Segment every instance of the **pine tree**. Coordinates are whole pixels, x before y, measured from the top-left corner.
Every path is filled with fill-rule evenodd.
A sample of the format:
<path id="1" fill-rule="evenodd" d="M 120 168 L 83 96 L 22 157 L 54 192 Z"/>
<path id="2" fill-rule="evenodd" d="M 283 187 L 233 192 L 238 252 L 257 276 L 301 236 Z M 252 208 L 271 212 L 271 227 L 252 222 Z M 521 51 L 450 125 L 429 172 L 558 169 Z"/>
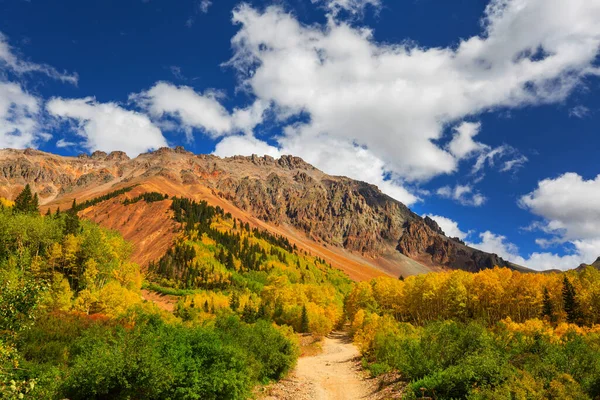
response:
<path id="1" fill-rule="evenodd" d="M 574 288 L 572 284 L 566 275 L 563 280 L 563 286 L 562 290 L 563 304 L 564 309 L 567 315 L 567 322 L 571 323 L 575 323 L 579 324 L 580 322 L 581 313 L 578 302 L 576 298 L 576 293 Z"/>
<path id="2" fill-rule="evenodd" d="M 45 216 L 47 217 L 51 216 L 51 212 L 50 208 L 48 208 L 46 213 Z"/>
<path id="3" fill-rule="evenodd" d="M 301 333 L 308 333 L 309 329 L 309 321 L 306 307 L 307 306 L 303 305 L 301 319 L 301 325 L 300 329 Z"/>
<path id="4" fill-rule="evenodd" d="M 556 322 L 556 317 L 554 311 L 554 306 L 551 300 L 550 295 L 548 290 L 545 286 L 543 292 L 543 300 L 542 315 L 543 317 L 547 317 L 551 322 Z"/>
<path id="5" fill-rule="evenodd" d="M 77 204 L 74 198 L 71 209 L 66 213 L 64 231 L 64 235 L 70 234 L 74 235 L 79 232 L 80 224 L 79 218 L 77 214 Z"/>
<path id="6" fill-rule="evenodd" d="M 401 281 L 404 281 L 405 279 L 403 275 L 402 274 L 399 276 L 399 280 Z"/>
<path id="7" fill-rule="evenodd" d="M 39 198 L 37 193 L 35 193 L 30 207 L 30 212 L 35 213 L 39 213 Z"/>
<path id="8" fill-rule="evenodd" d="M 227 256 L 225 267 L 231 270 L 235 269 L 235 266 L 233 256 L 231 252 L 229 252 Z"/>
<path id="9" fill-rule="evenodd" d="M 15 200 L 15 204 L 13 208 L 14 212 L 33 213 L 39 213 L 39 202 L 37 194 L 33 195 L 29 184 L 26 185 L 22 192 L 17 196 Z"/>
<path id="10" fill-rule="evenodd" d="M 209 304 L 207 299 L 204 304 L 204 310 L 207 314 L 209 311 Z"/>
<path id="11" fill-rule="evenodd" d="M 240 305 L 239 297 L 238 293 L 234 291 L 231 296 L 230 301 L 230 307 L 233 311 L 237 311 Z"/>
<path id="12" fill-rule="evenodd" d="M 252 323 L 256 322 L 256 318 L 257 314 L 255 309 L 251 306 L 249 302 L 244 306 L 244 308 L 242 314 L 242 320 L 246 322 L 247 323 Z"/>

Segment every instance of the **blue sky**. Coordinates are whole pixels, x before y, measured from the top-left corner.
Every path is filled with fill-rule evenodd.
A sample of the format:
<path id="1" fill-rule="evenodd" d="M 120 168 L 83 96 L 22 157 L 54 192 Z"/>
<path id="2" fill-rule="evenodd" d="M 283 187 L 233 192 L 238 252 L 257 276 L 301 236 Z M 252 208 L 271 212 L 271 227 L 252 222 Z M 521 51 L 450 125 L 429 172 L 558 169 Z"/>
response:
<path id="1" fill-rule="evenodd" d="M 600 181 L 597 155 L 600 145 L 598 126 L 600 107 L 598 54 L 600 42 L 600 0 L 507 0 L 477 1 L 409 0 L 405 1 L 371 0 L 186 1 L 153 0 L 62 2 L 0 0 L 0 147 L 32 147 L 65 155 L 102 150 L 124 150 L 131 156 L 165 145 L 182 145 L 195 153 L 297 155 L 327 172 L 369 181 L 422 215 L 433 215 L 448 234 L 457 235 L 475 246 L 537 269 L 574 267 L 600 256 Z"/>

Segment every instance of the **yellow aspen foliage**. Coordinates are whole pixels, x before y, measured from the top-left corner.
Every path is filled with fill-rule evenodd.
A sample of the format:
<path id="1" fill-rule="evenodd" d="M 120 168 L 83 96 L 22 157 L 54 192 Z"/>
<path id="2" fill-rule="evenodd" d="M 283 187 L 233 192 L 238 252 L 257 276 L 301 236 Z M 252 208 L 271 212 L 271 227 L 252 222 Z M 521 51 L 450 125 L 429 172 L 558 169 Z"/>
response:
<path id="1" fill-rule="evenodd" d="M 61 273 L 54 273 L 52 277 L 52 282 L 44 300 L 44 306 L 53 311 L 69 311 L 72 305 L 73 293 L 67 280 Z"/>

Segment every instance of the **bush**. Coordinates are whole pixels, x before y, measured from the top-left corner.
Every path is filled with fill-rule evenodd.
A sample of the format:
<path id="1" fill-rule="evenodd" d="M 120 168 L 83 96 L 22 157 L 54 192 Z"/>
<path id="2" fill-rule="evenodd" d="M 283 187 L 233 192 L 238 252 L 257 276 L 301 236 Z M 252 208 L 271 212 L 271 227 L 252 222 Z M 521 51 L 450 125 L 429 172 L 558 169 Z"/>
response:
<path id="1" fill-rule="evenodd" d="M 296 345 L 279 329 L 262 320 L 252 325 L 241 322 L 237 316 L 220 317 L 214 326 L 195 327 L 164 323 L 158 315 L 140 314 L 132 325 L 122 325 L 113 320 L 76 314 L 54 313 L 43 318 L 20 338 L 19 347 L 27 360 L 22 379 L 37 379 L 36 398 L 45 399 L 61 398 L 80 399 L 243 399 L 249 397 L 254 384 L 283 377 L 294 364 L 298 353 Z"/>

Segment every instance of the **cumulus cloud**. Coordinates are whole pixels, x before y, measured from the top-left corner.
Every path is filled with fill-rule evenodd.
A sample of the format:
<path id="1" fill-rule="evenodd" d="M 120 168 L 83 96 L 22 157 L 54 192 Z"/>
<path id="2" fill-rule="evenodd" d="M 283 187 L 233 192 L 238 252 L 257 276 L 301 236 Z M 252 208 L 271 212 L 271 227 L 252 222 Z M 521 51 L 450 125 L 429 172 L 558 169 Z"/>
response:
<path id="1" fill-rule="evenodd" d="M 266 108 L 265 103 L 258 101 L 249 107 L 242 109 L 235 109 L 231 114 L 220 102 L 220 93 L 208 91 L 204 93 L 199 93 L 189 86 L 177 86 L 167 82 L 158 82 L 150 89 L 141 93 L 130 95 L 130 100 L 134 101 L 156 119 L 167 117 L 175 118 L 183 129 L 187 132 L 190 139 L 193 128 L 201 129 L 214 138 L 238 132 L 249 132 L 262 121 L 263 112 Z"/>
<path id="2" fill-rule="evenodd" d="M 115 103 L 98 103 L 91 97 L 80 99 L 68 99 L 54 98 L 47 103 L 46 108 L 51 115 L 64 119 L 74 121 L 76 133 L 83 138 L 83 146 L 90 150 L 100 150 L 108 152 L 116 150 L 123 150 L 130 156 L 134 157 L 145 151 L 158 148 L 163 146 L 167 146 L 167 142 L 159 129 L 150 120 L 146 115 L 124 109 Z"/>
<path id="3" fill-rule="evenodd" d="M 564 270 L 573 268 L 583 263 L 592 263 L 600 254 L 600 175 L 593 179 L 587 180 L 575 173 L 566 173 L 556 178 L 550 178 L 539 181 L 537 189 L 519 198 L 519 205 L 543 219 L 529 226 L 527 230 L 534 231 L 538 230 L 551 235 L 551 239 L 539 238 L 535 242 L 542 247 L 546 247 L 559 244 L 564 246 L 565 254 L 546 252 L 534 252 L 525 257 L 520 256 L 517 246 L 509 242 L 505 236 L 495 234 L 489 231 L 480 234 L 480 242 L 468 244 L 484 251 L 495 253 L 511 261 L 537 270 L 556 269 Z"/>
<path id="4" fill-rule="evenodd" d="M 7 37 L 0 32 L 0 67 L 7 69 L 18 75 L 34 72 L 44 74 L 51 78 L 76 85 L 78 81 L 78 75 L 75 73 L 60 72 L 53 67 L 45 64 L 40 64 L 27 61 L 18 56 L 8 42 Z"/>
<path id="5" fill-rule="evenodd" d="M 445 186 L 437 189 L 436 194 L 444 198 L 452 199 L 462 205 L 469 206 L 473 206 L 477 207 L 483 205 L 487 199 L 487 198 L 480 193 L 474 190 L 471 185 L 464 185 L 458 184 L 453 187 Z"/>
<path id="6" fill-rule="evenodd" d="M 41 108 L 42 100 L 27 91 L 21 83 L 11 82 L 9 78 L 19 77 L 28 73 L 41 73 L 51 78 L 77 85 L 77 74 L 60 73 L 54 68 L 48 65 L 35 63 L 24 60 L 10 45 L 6 36 L 0 32 L 0 148 L 19 148 L 36 147 L 41 143 L 49 140 L 52 136 L 42 129 L 42 121 L 43 117 Z"/>
<path id="7" fill-rule="evenodd" d="M 461 41 L 456 47 L 426 48 L 413 43 L 377 43 L 369 29 L 355 27 L 333 18 L 324 25 L 303 25 L 292 15 L 275 6 L 259 11 L 244 4 L 234 11 L 233 21 L 241 27 L 232 40 L 234 55 L 228 64 L 238 69 L 242 80 L 241 86 L 267 104 L 272 104 L 278 119 L 284 121 L 291 116 L 306 115 L 302 123 L 295 122 L 278 141 L 283 148 L 283 143 L 302 142 L 305 149 L 313 147 L 318 154 L 325 136 L 334 142 L 366 150 L 384 164 L 383 170 L 394 176 L 399 184 L 424 181 L 436 176 L 455 172 L 460 160 L 483 149 L 483 145 L 473 140 L 480 127 L 463 122 L 484 111 L 562 101 L 587 75 L 595 73 L 594 64 L 600 43 L 600 3 L 583 0 L 492 0 L 483 14 L 481 34 Z M 480 168 L 507 152 L 508 147 L 479 151 L 476 165 Z M 359 9 L 369 1 L 327 1 L 330 8 Z M 513 170 L 525 162 L 525 157 L 516 156 L 501 166 L 505 171 Z M 443 145 L 447 127 L 456 126 L 450 145 Z M 328 162 L 344 164 L 341 153 Z"/>
<path id="8" fill-rule="evenodd" d="M 214 154 L 220 157 L 227 157 L 237 155 L 249 156 L 254 154 L 261 155 L 268 155 L 278 159 L 282 154 L 277 147 L 272 146 L 265 142 L 257 139 L 251 135 L 236 135 L 234 136 L 229 136 L 217 143 L 216 147 L 213 153 Z"/>
<path id="9" fill-rule="evenodd" d="M 600 239 L 600 175 L 593 179 L 587 180 L 575 173 L 566 173 L 556 178 L 550 178 L 540 181 L 537 188 L 532 192 L 521 197 L 519 203 L 522 207 L 543 218 L 546 223 L 545 230 L 556 235 L 564 241 L 583 239 Z"/>
<path id="10" fill-rule="evenodd" d="M 422 217 L 428 217 L 434 220 L 440 227 L 448 237 L 457 237 L 462 240 L 469 236 L 470 232 L 463 232 L 458 226 L 457 222 L 449 218 L 443 216 L 428 214 L 426 214 Z"/>
<path id="11" fill-rule="evenodd" d="M 25 92 L 19 84 L 7 82 L 0 82 L 0 148 L 17 148 L 36 147 L 38 143 L 48 139 L 48 135 L 40 132 L 39 120 L 40 102 L 36 97 Z"/>

